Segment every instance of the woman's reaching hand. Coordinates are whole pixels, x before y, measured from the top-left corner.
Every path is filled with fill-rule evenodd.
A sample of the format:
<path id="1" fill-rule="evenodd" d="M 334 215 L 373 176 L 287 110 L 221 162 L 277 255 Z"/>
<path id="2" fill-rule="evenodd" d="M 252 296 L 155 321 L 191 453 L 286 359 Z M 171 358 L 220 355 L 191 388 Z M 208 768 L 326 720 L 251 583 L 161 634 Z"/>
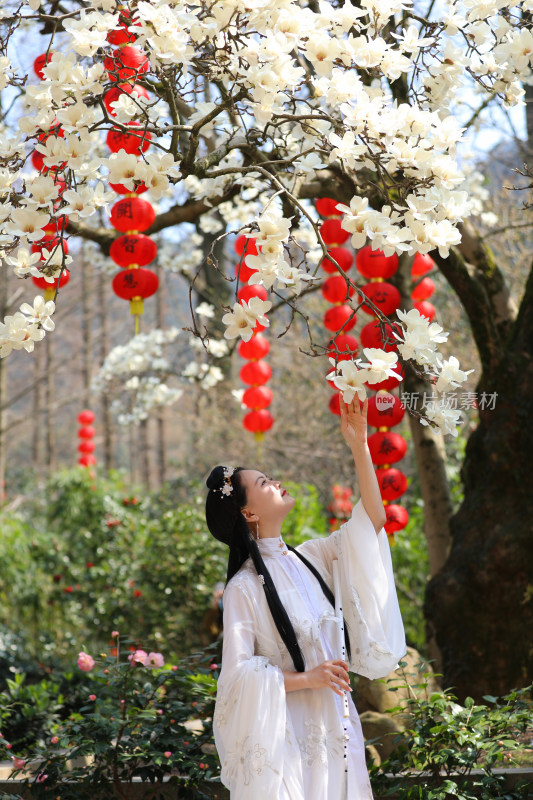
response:
<path id="1" fill-rule="evenodd" d="M 305 672 L 307 688 L 312 689 L 329 688 L 342 697 L 343 691 L 351 691 L 351 687 L 349 681 L 348 666 L 346 662 L 342 660 L 330 660 L 321 663 L 313 669 Z"/>
<path id="2" fill-rule="evenodd" d="M 341 414 L 340 425 L 342 435 L 348 445 L 352 448 L 356 445 L 367 443 L 367 420 L 368 398 L 366 398 L 361 408 L 358 394 L 356 393 L 351 403 L 346 404 L 340 394 L 340 408 Z"/>

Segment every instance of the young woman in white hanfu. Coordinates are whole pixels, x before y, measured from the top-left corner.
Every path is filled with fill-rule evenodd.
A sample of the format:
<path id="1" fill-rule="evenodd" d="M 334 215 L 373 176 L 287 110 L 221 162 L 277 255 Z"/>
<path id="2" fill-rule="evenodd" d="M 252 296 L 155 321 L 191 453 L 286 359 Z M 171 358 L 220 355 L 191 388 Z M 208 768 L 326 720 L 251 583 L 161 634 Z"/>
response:
<path id="1" fill-rule="evenodd" d="M 367 399 L 361 407 L 357 394 L 347 407 L 341 400 L 341 432 L 353 455 L 361 497 L 355 505 L 350 519 L 328 537 L 306 541 L 294 549 L 286 545 L 281 534 L 282 523 L 296 502 L 280 483 L 255 469 L 215 467 L 207 480 L 206 520 L 212 535 L 230 546 L 227 583 L 223 597 L 224 641 L 213 728 L 222 767 L 221 780 L 230 790 L 231 800 L 372 800 L 361 725 L 350 694 L 348 669 L 371 679 L 387 676 L 406 653 L 405 636 L 394 581 L 389 543 L 384 526 L 386 517 L 367 442 Z M 346 641 L 347 660 L 340 658 L 338 626 L 333 600 L 333 561 L 337 559 Z M 349 717 L 342 715 L 345 691 L 348 697 Z"/>

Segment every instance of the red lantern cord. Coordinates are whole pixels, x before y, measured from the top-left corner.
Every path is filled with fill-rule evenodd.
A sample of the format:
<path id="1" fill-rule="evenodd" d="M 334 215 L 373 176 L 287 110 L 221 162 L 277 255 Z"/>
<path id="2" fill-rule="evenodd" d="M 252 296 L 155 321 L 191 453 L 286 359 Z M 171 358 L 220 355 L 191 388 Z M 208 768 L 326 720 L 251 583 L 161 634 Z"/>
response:
<path id="1" fill-rule="evenodd" d="M 96 463 L 96 459 L 93 454 L 95 449 L 95 444 L 93 440 L 95 430 L 92 424 L 95 418 L 95 413 L 88 409 L 86 409 L 78 414 L 77 419 L 79 425 L 78 436 L 79 440 L 78 449 L 80 455 L 78 459 L 78 465 L 86 467 L 92 466 Z"/>

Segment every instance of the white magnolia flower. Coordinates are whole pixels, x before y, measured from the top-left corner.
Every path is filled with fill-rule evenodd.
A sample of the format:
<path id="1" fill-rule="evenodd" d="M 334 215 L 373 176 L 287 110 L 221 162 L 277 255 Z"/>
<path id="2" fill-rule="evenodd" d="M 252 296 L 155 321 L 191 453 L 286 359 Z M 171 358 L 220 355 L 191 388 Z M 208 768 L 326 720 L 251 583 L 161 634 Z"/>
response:
<path id="1" fill-rule="evenodd" d="M 195 310 L 198 315 L 207 318 L 205 319 L 210 319 L 214 318 L 215 314 L 215 307 L 207 302 L 202 302 Z"/>
<path id="2" fill-rule="evenodd" d="M 446 391 L 450 388 L 460 386 L 467 378 L 470 373 L 474 372 L 473 369 L 465 371 L 461 370 L 459 366 L 459 360 L 452 355 L 449 359 L 444 361 L 440 365 L 440 372 L 435 387 L 437 391 L 442 392 Z"/>
<path id="3" fill-rule="evenodd" d="M 6 256 L 5 259 L 7 263 L 14 267 L 14 273 L 20 278 L 25 278 L 28 274 L 39 278 L 40 274 L 38 268 L 33 265 L 37 264 L 40 260 L 40 253 L 32 253 L 27 247 L 19 247 L 15 255 L 16 256 Z"/>
<path id="4" fill-rule="evenodd" d="M 367 379 L 367 371 L 358 368 L 355 362 L 351 360 L 345 360 L 337 363 L 335 375 L 329 374 L 325 377 L 331 382 L 343 393 L 343 401 L 346 403 L 351 403 L 356 393 L 361 401 L 366 400 L 366 388 L 364 384 Z M 329 358 L 330 362 L 335 366 L 335 359 Z"/>
<path id="5" fill-rule="evenodd" d="M 50 215 L 30 209 L 17 208 L 12 211 L 10 220 L 5 225 L 5 231 L 15 236 L 24 237 L 29 241 L 37 241 L 43 238 L 45 234 L 43 228 L 50 220 Z"/>
<path id="6" fill-rule="evenodd" d="M 13 350 L 19 350 L 23 348 L 28 352 L 32 352 L 34 348 L 34 343 L 43 339 L 46 332 L 36 324 L 29 322 L 28 318 L 18 310 L 14 315 L 6 316 L 3 322 L 0 320 L 0 357 L 3 358 L 10 354 Z"/>
<path id="7" fill-rule="evenodd" d="M 363 351 L 369 363 L 361 362 L 360 358 L 357 361 L 361 368 L 365 370 L 365 380 L 370 384 L 378 383 L 390 377 L 393 377 L 402 380 L 402 376 L 394 371 L 397 366 L 398 356 L 396 352 L 387 352 L 379 348 L 364 348 Z"/>
<path id="8" fill-rule="evenodd" d="M 52 331 L 56 328 L 51 316 L 55 310 L 55 303 L 51 300 L 46 302 L 43 296 L 38 295 L 34 298 L 33 305 L 24 302 L 20 307 L 20 312 L 27 317 L 29 322 L 37 324 L 47 331 Z"/>
<path id="9" fill-rule="evenodd" d="M 463 419 L 463 413 L 458 409 L 446 407 L 440 404 L 423 407 L 423 412 L 428 419 L 438 424 L 437 432 L 443 434 L 448 433 L 455 437 L 458 435 L 458 426 Z M 429 421 L 421 417 L 420 422 L 425 425 L 429 425 Z"/>

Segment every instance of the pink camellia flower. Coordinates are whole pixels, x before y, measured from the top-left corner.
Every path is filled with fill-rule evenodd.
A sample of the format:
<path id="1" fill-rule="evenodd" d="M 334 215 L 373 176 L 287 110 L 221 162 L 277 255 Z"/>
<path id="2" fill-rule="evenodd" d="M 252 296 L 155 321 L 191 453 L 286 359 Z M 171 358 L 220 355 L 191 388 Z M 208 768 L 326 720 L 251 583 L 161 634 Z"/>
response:
<path id="1" fill-rule="evenodd" d="M 150 652 L 147 657 L 149 666 L 159 668 L 164 666 L 164 656 L 160 653 Z"/>
<path id="2" fill-rule="evenodd" d="M 22 769 L 25 767 L 26 761 L 24 758 L 21 758 L 14 756 L 12 758 L 13 763 L 13 767 L 16 769 Z"/>
<path id="3" fill-rule="evenodd" d="M 166 758 L 170 758 L 172 754 L 171 751 L 166 751 L 165 750 L 164 755 Z"/>
<path id="4" fill-rule="evenodd" d="M 212 663 L 210 666 L 211 671 L 212 670 L 216 670 L 218 669 L 218 665 L 216 663 Z"/>
<path id="5" fill-rule="evenodd" d="M 88 672 L 92 670 L 95 664 L 94 660 L 91 656 L 86 653 L 82 651 L 79 654 L 77 662 L 79 668 L 83 671 Z"/>
<path id="6" fill-rule="evenodd" d="M 148 654 L 143 650 L 137 650 L 128 656 L 128 660 L 133 663 L 138 663 L 148 667 Z"/>
<path id="7" fill-rule="evenodd" d="M 51 743 L 53 744 L 57 744 L 59 740 L 60 739 L 56 736 L 53 736 L 51 739 Z"/>
<path id="8" fill-rule="evenodd" d="M 8 743 L 5 744 L 6 749 L 8 749 L 8 750 L 12 748 L 12 744 Z"/>
<path id="9" fill-rule="evenodd" d="M 90 696 L 89 694 L 89 699 L 90 701 L 94 701 L 96 700 L 96 696 L 95 694 L 91 694 Z"/>
<path id="10" fill-rule="evenodd" d="M 119 631 L 115 630 L 113 632 L 112 630 L 111 637 L 114 638 L 118 636 L 119 636 Z"/>

